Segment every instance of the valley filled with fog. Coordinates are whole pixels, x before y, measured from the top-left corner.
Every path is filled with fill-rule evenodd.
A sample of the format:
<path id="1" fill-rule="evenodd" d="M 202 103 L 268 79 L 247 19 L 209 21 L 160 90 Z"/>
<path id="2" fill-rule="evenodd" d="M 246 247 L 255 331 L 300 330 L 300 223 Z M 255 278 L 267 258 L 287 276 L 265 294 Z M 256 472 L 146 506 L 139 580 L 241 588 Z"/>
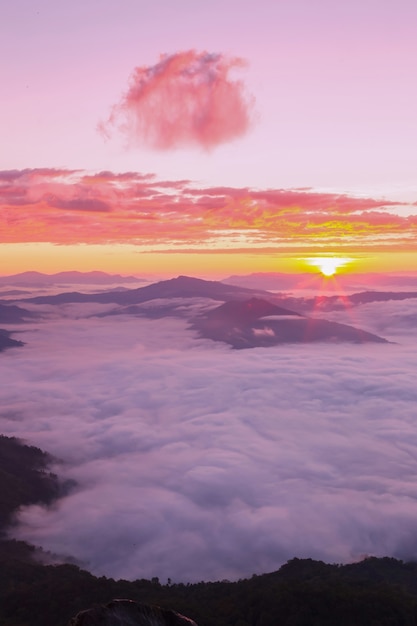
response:
<path id="1" fill-rule="evenodd" d="M 165 315 L 154 319 L 129 313 L 109 303 L 20 304 L 40 317 L 17 324 L 1 325 L 26 345 L 0 353 L 1 432 L 45 449 L 60 461 L 53 471 L 77 483 L 70 493 L 49 508 L 34 505 L 23 509 L 11 536 L 26 540 L 50 552 L 52 560 L 71 560 L 96 574 L 129 579 L 159 577 L 161 581 L 232 580 L 274 570 L 292 557 L 310 557 L 331 562 L 351 562 L 369 555 L 417 559 L 417 432 L 416 427 L 417 297 L 398 301 L 390 300 L 316 313 L 326 319 L 354 326 L 388 339 L 388 343 L 309 343 L 236 350 L 224 343 L 201 337 L 186 317 Z M 204 311 L 220 304 L 207 298 L 176 300 L 176 306 L 192 312 Z"/>

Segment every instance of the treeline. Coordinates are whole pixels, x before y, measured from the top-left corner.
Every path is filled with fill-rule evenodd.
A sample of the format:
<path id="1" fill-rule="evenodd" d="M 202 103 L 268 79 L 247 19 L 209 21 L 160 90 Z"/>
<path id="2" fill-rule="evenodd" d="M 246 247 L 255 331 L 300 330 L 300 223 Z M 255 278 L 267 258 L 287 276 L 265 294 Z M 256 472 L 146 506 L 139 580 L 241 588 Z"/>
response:
<path id="1" fill-rule="evenodd" d="M 235 582 L 225 582 L 164 585 L 147 580 L 127 581 L 96 577 L 72 565 L 45 566 L 29 561 L 21 546 L 16 546 L 16 554 L 2 554 L 0 573 L 0 625 L 5 626 L 65 626 L 78 611 L 107 602 L 114 598 L 125 598 L 173 609 L 193 619 L 202 626 L 417 626 L 417 566 L 392 559 L 369 559 L 359 564 L 347 566 L 334 566 L 315 561 L 294 559 L 277 572 Z"/>
<path id="2" fill-rule="evenodd" d="M 115 598 L 126 598 L 173 609 L 193 619 L 202 626 L 417 626 L 417 563 L 407 563 L 391 558 L 369 558 L 359 563 L 341 566 L 327 564 L 309 559 L 293 559 L 276 572 L 234 582 L 223 581 L 211 583 L 185 584 L 171 584 L 157 579 L 128 581 L 97 577 L 72 565 L 42 565 L 31 558 L 36 550 L 27 544 L 3 539 L 0 543 L 0 625 L 5 626 L 66 626 L 70 618 L 79 611 Z M 0 437 L 0 469 L 3 485 L 7 485 L 7 476 L 12 478 L 17 492 L 7 488 L 1 498 L 7 512 L 3 519 L 10 521 L 18 499 L 16 492 L 23 498 L 21 504 L 35 500 L 31 485 L 36 486 L 37 502 L 49 502 L 60 494 L 61 487 L 57 478 L 48 472 L 49 457 L 36 448 L 24 446 L 15 440 Z M 32 481 L 25 485 L 26 477 Z"/>
<path id="3" fill-rule="evenodd" d="M 13 517 L 20 506 L 25 505 L 39 503 L 49 504 L 62 495 L 67 486 L 60 483 L 58 477 L 48 470 L 54 459 L 48 454 L 33 446 L 24 445 L 18 439 L 0 435 L 0 537 L 8 525 L 13 524 Z"/>

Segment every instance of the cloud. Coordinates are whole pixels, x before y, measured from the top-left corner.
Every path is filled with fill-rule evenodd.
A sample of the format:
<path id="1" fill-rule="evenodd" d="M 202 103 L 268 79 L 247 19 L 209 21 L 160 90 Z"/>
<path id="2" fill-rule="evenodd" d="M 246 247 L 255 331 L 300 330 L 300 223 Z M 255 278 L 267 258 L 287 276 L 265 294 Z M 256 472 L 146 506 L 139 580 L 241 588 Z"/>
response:
<path id="1" fill-rule="evenodd" d="M 127 137 L 130 144 L 145 145 L 158 150 L 168 150 L 185 146 L 196 146 L 209 149 L 244 135 L 251 125 L 253 99 L 246 94 L 243 82 L 229 77 L 232 72 L 243 68 L 245 64 L 242 59 L 225 55 L 191 50 L 168 55 L 164 53 L 156 65 L 147 67 L 136 67 L 131 77 L 129 88 L 119 103 L 114 106 L 108 120 L 99 125 L 99 130 L 109 136 L 115 128 Z"/>
<path id="2" fill-rule="evenodd" d="M 124 173 L 53 170 L 21 170 L 0 174 L 0 227 L 3 243 L 48 242 L 59 244 L 89 243 L 94 244 L 129 243 L 149 249 L 158 246 L 168 251 L 238 251 L 243 249 L 261 252 L 295 247 L 311 252 L 324 247 L 353 248 L 358 251 L 382 249 L 414 250 L 417 237 L 417 215 L 401 215 L 402 205 L 385 199 L 357 197 L 341 194 L 316 192 L 312 190 L 286 189 L 261 190 L 229 187 L 198 188 L 189 180 L 158 180 L 155 175 L 130 172 Z"/>
<path id="3" fill-rule="evenodd" d="M 386 300 L 382 302 L 373 302 L 353 307 L 341 308 L 340 310 L 321 312 L 318 306 L 314 311 L 314 315 L 324 317 L 341 323 L 345 323 L 356 326 L 374 333 L 383 335 L 388 340 L 402 344 L 417 341 L 417 297 L 401 300 Z"/>
<path id="4" fill-rule="evenodd" d="M 415 435 L 417 337 L 409 335 L 404 345 L 352 346 L 341 345 L 295 346 L 237 351 L 198 337 L 179 319 L 151 320 L 128 317 L 82 319 L 94 312 L 90 305 L 62 308 L 66 319 L 50 316 L 46 322 L 27 326 L 25 348 L 2 354 L 0 361 L 2 432 L 22 437 L 65 460 L 58 473 L 77 479 L 79 488 L 52 508 L 30 507 L 23 510 L 15 534 L 55 552 L 73 556 L 98 575 L 132 578 L 159 576 L 161 580 L 190 581 L 241 577 L 274 570 L 292 556 L 321 558 L 333 562 L 351 561 L 369 554 L 416 558 L 417 473 L 417 439 Z M 387 318 L 392 327 L 403 303 L 391 303 Z M 417 312 L 415 303 L 407 302 L 406 315 Z M 368 321 L 375 317 L 375 309 L 367 311 Z"/>
<path id="5" fill-rule="evenodd" d="M 79 170 L 74 170 L 51 168 L 28 168 L 21 170 L 6 170 L 0 171 L 0 182 L 13 182 L 17 180 L 22 180 L 35 179 L 38 177 L 58 178 L 62 176 L 68 176 L 78 171 Z"/>
<path id="6" fill-rule="evenodd" d="M 56 197 L 52 195 L 44 199 L 50 207 L 72 211 L 104 212 L 109 211 L 110 209 L 109 205 L 98 199 L 80 198 L 76 198 L 65 200 Z"/>

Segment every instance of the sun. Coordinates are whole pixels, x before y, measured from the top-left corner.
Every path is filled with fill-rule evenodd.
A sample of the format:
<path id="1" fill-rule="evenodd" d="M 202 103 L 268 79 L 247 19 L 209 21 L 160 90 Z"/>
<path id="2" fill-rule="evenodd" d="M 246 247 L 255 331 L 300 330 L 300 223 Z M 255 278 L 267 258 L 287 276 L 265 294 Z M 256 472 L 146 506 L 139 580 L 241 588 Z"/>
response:
<path id="1" fill-rule="evenodd" d="M 352 259 L 343 257 L 326 256 L 328 257 L 313 257 L 305 259 L 309 263 L 307 264 L 317 267 L 320 271 L 325 277 L 330 277 L 335 275 L 339 269 L 350 263 Z"/>

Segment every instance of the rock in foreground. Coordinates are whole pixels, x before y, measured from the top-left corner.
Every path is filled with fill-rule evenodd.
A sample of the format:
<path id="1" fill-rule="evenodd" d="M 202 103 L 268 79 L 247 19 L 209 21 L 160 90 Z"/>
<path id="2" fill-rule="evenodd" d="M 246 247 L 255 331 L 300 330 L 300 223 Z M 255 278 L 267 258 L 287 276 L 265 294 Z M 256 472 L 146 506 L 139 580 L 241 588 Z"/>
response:
<path id="1" fill-rule="evenodd" d="M 129 600 L 120 599 L 122 600 L 114 600 L 107 604 L 83 611 L 70 620 L 68 626 L 197 626 L 194 621 L 169 609 L 165 609 L 155 606 L 142 604 Z"/>

